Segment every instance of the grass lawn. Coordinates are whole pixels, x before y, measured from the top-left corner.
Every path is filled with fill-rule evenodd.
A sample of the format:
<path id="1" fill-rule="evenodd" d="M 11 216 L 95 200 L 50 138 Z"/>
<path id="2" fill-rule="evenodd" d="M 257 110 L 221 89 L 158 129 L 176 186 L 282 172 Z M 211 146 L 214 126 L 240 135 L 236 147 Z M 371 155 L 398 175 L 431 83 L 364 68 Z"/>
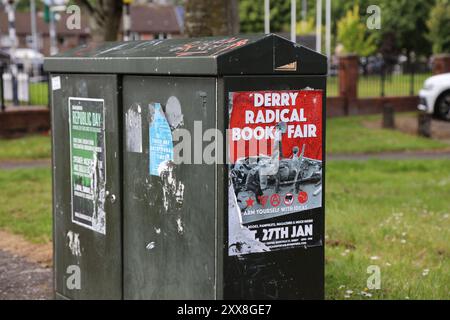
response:
<path id="1" fill-rule="evenodd" d="M 369 129 L 363 126 L 363 121 L 368 120 L 381 119 L 381 115 L 372 115 L 370 116 L 358 116 L 337 118 L 333 118 L 327 121 L 327 153 L 372 153 L 394 151 L 407 151 L 433 149 L 450 148 L 448 144 L 439 141 L 428 139 L 406 134 L 395 130 L 379 129 Z"/>
<path id="2" fill-rule="evenodd" d="M 0 160 L 9 160 L 28 159 L 32 160 L 35 159 L 42 159 L 51 157 L 51 140 L 49 136 L 36 135 L 15 139 L 0 139 Z"/>
<path id="3" fill-rule="evenodd" d="M 52 204 L 51 191 L 51 175 L 50 168 L 33 169 L 0 170 L 0 228 L 18 234 L 22 235 L 27 239 L 33 242 L 48 242 L 51 238 L 51 208 Z"/>
<path id="4" fill-rule="evenodd" d="M 406 151 L 449 148 L 449 144 L 429 139 L 421 138 L 396 131 L 381 129 L 366 129 L 361 122 L 372 119 L 382 119 L 378 114 L 373 116 L 360 116 L 336 118 L 329 119 L 327 122 L 327 153 L 371 153 L 393 151 Z M 51 140 L 49 136 L 36 135 L 17 139 L 0 139 L 0 160 L 37 159 L 50 158 L 51 154 Z"/>
<path id="5" fill-rule="evenodd" d="M 450 192 L 450 160 L 413 161 L 374 161 L 354 163 L 348 162 L 328 162 L 327 189 L 326 233 L 327 237 L 326 256 L 326 298 L 331 299 L 344 299 L 347 294 L 347 299 L 368 299 L 359 294 L 367 288 L 367 266 L 378 265 L 381 271 L 381 289 L 367 291 L 372 295 L 371 299 L 448 299 L 450 295 L 450 204 L 448 199 Z"/>
<path id="6" fill-rule="evenodd" d="M 327 167 L 326 256 L 326 299 L 333 299 L 364 299 L 370 299 L 359 295 L 367 286 L 367 266 L 378 265 L 381 272 L 381 290 L 367 290 L 372 299 L 448 299 L 450 292 L 450 206 L 447 198 L 450 193 L 450 160 L 412 161 L 379 161 L 363 162 L 329 162 Z M 50 241 L 51 233 L 51 181 L 49 169 L 21 169 L 10 171 L 0 171 L 0 228 L 17 233 L 34 242 Z"/>
<path id="7" fill-rule="evenodd" d="M 44 82 L 40 82 L 42 83 L 30 83 L 29 91 L 30 95 L 30 104 L 33 105 L 38 105 L 47 106 L 48 104 L 48 84 Z"/>
<path id="8" fill-rule="evenodd" d="M 29 86 L 29 103 L 20 101 L 20 103 L 39 106 L 47 106 L 48 104 L 48 84 L 45 82 L 41 82 L 37 83 L 30 83 Z"/>

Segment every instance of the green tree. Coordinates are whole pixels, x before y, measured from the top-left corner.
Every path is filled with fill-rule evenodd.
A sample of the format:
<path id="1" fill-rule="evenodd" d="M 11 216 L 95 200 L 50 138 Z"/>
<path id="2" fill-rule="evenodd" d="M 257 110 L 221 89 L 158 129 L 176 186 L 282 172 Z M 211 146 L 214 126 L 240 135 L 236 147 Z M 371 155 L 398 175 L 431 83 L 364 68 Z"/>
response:
<path id="1" fill-rule="evenodd" d="M 359 6 L 359 13 L 362 18 L 366 16 L 366 10 L 369 5 L 379 5 L 380 1 L 384 0 L 340 0 L 338 1 L 332 1 L 332 8 L 331 6 L 332 14 L 332 30 L 337 30 L 337 22 L 345 16 L 349 10 L 353 10 L 354 6 Z M 314 1 L 314 7 L 315 5 L 315 0 Z M 314 14 L 315 16 L 315 9 Z"/>
<path id="2" fill-rule="evenodd" d="M 239 14 L 241 22 L 241 31 L 244 33 L 249 33 L 264 32 L 264 1 L 262 0 L 257 1 L 253 0 L 239 0 Z M 270 31 L 273 32 L 289 31 L 290 25 L 290 1 L 284 0 L 270 0 Z M 297 17 L 300 17 L 299 14 L 300 13 L 299 4 L 297 4 Z"/>
<path id="3" fill-rule="evenodd" d="M 427 29 L 426 22 L 429 16 L 430 11 L 436 0 L 384 0 L 380 2 L 382 10 L 382 51 L 402 51 L 408 56 L 412 51 L 419 55 L 428 55 L 431 51 L 431 46 L 427 36 Z"/>
<path id="4" fill-rule="evenodd" d="M 301 20 L 297 22 L 296 29 L 296 33 L 299 35 L 304 35 L 313 34 L 315 33 L 315 29 L 316 27 L 315 22 L 313 18 L 309 18 L 306 20 Z"/>
<path id="5" fill-rule="evenodd" d="M 352 10 L 348 10 L 345 16 L 338 21 L 337 26 L 337 37 L 338 41 L 343 47 L 343 52 L 348 53 L 357 54 L 361 56 L 367 56 L 373 54 L 377 48 L 374 34 L 366 34 L 367 29 L 365 24 L 362 21 L 359 12 L 359 6 L 355 5 Z"/>
<path id="6" fill-rule="evenodd" d="M 239 3 L 240 28 L 242 33 L 251 33 L 264 32 L 264 10 L 262 1 L 256 2 L 248 0 L 240 0 Z"/>
<path id="7" fill-rule="evenodd" d="M 30 10 L 30 0 L 19 0 L 17 1 L 16 2 L 16 10 L 19 12 L 26 12 Z M 38 0 L 35 1 L 37 11 L 42 11 L 44 7 L 44 3 L 42 1 Z"/>
<path id="8" fill-rule="evenodd" d="M 450 53 L 450 4 L 449 0 L 439 0 L 436 4 L 431 10 L 429 18 L 427 22 L 427 26 L 429 30 L 427 37 L 432 44 L 433 53 L 437 54 L 440 53 Z"/>

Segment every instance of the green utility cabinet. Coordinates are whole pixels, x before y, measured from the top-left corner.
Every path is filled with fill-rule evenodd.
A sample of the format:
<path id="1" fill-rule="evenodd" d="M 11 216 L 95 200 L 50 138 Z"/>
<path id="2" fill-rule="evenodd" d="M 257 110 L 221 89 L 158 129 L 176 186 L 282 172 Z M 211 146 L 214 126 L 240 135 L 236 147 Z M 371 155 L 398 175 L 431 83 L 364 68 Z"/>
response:
<path id="1" fill-rule="evenodd" d="M 51 76 L 55 293 L 58 298 L 69 299 L 322 299 L 324 288 L 324 235 L 325 109 L 327 61 L 322 55 L 275 35 L 247 36 L 137 41 L 88 45 L 45 59 L 45 67 Z"/>

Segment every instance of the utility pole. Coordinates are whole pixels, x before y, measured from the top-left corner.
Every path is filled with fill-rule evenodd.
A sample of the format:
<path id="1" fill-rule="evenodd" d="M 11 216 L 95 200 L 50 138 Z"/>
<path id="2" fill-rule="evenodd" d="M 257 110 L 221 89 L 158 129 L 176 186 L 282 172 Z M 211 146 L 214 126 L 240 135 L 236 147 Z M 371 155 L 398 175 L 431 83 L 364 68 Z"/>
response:
<path id="1" fill-rule="evenodd" d="M 36 0 L 30 0 L 30 15 L 32 38 L 32 46 L 33 50 L 38 51 L 37 34 L 36 15 Z"/>
<path id="2" fill-rule="evenodd" d="M 325 38 L 326 53 L 328 60 L 328 71 L 330 70 L 331 54 L 331 0 L 325 0 L 326 2 L 326 40 Z"/>
<path id="3" fill-rule="evenodd" d="M 266 34 L 270 33 L 270 0 L 264 0 L 264 33 Z"/>
<path id="4" fill-rule="evenodd" d="M 0 59 L 0 109 L 1 111 L 5 111 L 4 93 L 3 87 L 4 89 L 3 77 L 4 65 L 2 61 Z"/>
<path id="5" fill-rule="evenodd" d="M 316 0 L 316 51 L 320 53 L 322 48 L 321 41 L 322 43 L 322 34 L 321 36 L 322 28 L 322 0 Z"/>
<path id="6" fill-rule="evenodd" d="M 302 21 L 307 21 L 307 0 L 302 0 Z"/>
<path id="7" fill-rule="evenodd" d="M 55 17 L 53 5 L 54 5 L 53 1 L 51 1 L 49 5 L 49 14 L 50 12 L 49 19 L 49 26 L 50 46 L 50 55 L 54 55 L 58 53 L 56 30 Z"/>
<path id="8" fill-rule="evenodd" d="M 296 0 L 291 0 L 291 40 L 292 42 L 296 42 L 296 19 Z"/>
<path id="9" fill-rule="evenodd" d="M 36 0 L 30 0 L 30 15 L 31 21 L 32 41 L 32 48 L 37 54 L 39 51 L 37 40 L 38 41 L 37 35 L 36 14 Z M 33 62 L 33 76 L 37 76 L 38 72 L 38 68 L 37 64 Z"/>
<path id="10" fill-rule="evenodd" d="M 45 22 L 49 24 L 50 48 L 50 54 L 53 55 L 57 54 L 59 50 L 57 41 L 56 20 L 56 12 L 63 11 L 66 9 L 64 4 L 64 0 L 43 0 L 45 4 L 45 13 L 44 18 Z"/>
<path id="11" fill-rule="evenodd" d="M 130 6 L 132 2 L 132 0 L 123 0 L 123 39 L 124 41 L 128 41 L 132 40 L 131 37 L 131 23 Z"/>
<path id="12" fill-rule="evenodd" d="M 10 42 L 10 52 L 9 52 L 11 60 L 10 69 L 12 77 L 13 103 L 16 107 L 19 103 L 18 98 L 17 75 L 18 73 L 17 66 L 15 60 L 15 54 L 17 47 L 17 41 L 15 25 L 15 4 L 14 0 L 4 0 L 5 10 L 6 8 L 8 19 L 8 30 Z"/>

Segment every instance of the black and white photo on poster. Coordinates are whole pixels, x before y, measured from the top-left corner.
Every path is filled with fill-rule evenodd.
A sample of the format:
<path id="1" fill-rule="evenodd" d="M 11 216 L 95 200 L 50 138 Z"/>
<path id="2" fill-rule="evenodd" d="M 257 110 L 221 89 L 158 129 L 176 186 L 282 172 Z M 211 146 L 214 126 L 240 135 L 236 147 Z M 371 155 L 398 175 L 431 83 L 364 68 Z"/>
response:
<path id="1" fill-rule="evenodd" d="M 320 237 L 314 230 L 318 219 L 300 214 L 322 206 L 322 90 L 306 90 L 235 92 L 229 94 L 230 163 L 229 167 L 228 234 L 229 256 L 297 247 L 316 245 Z"/>

